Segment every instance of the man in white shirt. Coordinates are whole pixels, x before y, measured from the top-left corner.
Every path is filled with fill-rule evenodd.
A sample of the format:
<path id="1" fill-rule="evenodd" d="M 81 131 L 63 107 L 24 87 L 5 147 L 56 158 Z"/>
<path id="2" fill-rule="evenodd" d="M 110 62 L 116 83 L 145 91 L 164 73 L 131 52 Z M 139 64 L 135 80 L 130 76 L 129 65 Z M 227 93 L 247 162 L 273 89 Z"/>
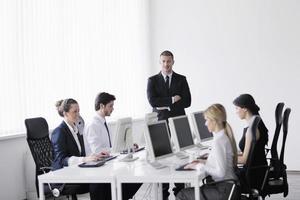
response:
<path id="1" fill-rule="evenodd" d="M 85 127 L 84 134 L 84 138 L 86 154 L 87 155 L 95 154 L 100 153 L 108 153 L 110 148 L 112 147 L 112 139 L 111 134 L 106 123 L 106 117 L 111 115 L 114 109 L 114 106 L 115 96 L 108 93 L 102 92 L 97 95 L 95 101 L 95 108 L 96 114 L 90 123 Z"/>
<path id="2" fill-rule="evenodd" d="M 111 115 L 114 109 L 114 101 L 116 100 L 115 96 L 108 93 L 102 92 L 97 95 L 95 101 L 95 105 L 96 115 L 89 124 L 85 127 L 84 134 L 84 138 L 86 154 L 88 155 L 100 153 L 109 155 L 108 150 L 112 147 L 112 139 L 111 134 L 106 123 L 106 117 Z M 139 188 L 141 184 L 134 183 L 122 184 L 122 199 L 127 200 L 131 198 L 136 192 Z"/>

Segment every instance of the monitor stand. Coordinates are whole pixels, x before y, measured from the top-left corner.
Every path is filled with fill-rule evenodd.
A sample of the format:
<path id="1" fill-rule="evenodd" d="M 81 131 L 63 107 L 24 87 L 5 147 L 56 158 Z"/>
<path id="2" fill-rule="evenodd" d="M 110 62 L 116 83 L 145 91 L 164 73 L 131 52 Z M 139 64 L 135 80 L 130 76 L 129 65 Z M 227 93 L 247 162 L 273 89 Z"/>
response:
<path id="1" fill-rule="evenodd" d="M 120 161 L 125 162 L 131 162 L 137 160 L 139 157 L 136 156 L 135 158 L 133 155 L 133 153 L 130 153 L 128 154 L 124 157 L 121 159 L 120 160 Z"/>

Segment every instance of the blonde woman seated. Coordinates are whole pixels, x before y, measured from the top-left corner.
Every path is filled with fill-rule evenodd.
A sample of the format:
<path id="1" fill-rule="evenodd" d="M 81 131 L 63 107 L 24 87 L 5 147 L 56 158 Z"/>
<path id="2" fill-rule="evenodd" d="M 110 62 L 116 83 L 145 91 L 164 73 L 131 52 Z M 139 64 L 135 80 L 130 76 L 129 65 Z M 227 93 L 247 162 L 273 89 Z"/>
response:
<path id="1" fill-rule="evenodd" d="M 224 107 L 220 104 L 213 104 L 204 111 L 204 115 L 206 122 L 205 124 L 210 132 L 213 132 L 214 137 L 211 151 L 207 159 L 208 160 L 195 160 L 190 164 L 184 167 L 194 169 L 200 165 L 204 165 L 202 169 L 206 174 L 207 176 L 211 176 L 214 181 L 219 181 L 227 179 L 231 179 L 238 180 L 234 172 L 234 168 L 237 162 L 237 149 L 236 144 L 231 127 L 227 122 L 226 112 Z M 204 199 L 205 196 L 207 200 L 208 199 L 214 199 L 214 200 L 226 198 L 229 194 L 233 185 L 228 183 L 224 182 L 216 185 L 205 185 L 201 186 L 200 193 L 200 199 Z M 195 199 L 194 188 L 187 188 L 180 191 L 176 197 L 177 200 L 191 200 Z"/>

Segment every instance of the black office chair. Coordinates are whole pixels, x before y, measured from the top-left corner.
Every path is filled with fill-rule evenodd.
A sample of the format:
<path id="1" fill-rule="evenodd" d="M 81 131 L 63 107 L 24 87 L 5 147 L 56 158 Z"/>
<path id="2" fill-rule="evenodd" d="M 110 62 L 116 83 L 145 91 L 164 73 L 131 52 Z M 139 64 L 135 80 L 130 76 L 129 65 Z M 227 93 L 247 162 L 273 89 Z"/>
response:
<path id="1" fill-rule="evenodd" d="M 277 145 L 283 120 L 283 116 L 282 116 L 284 104 L 285 103 L 281 102 L 277 104 L 275 111 L 275 120 L 276 126 L 272 143 L 271 149 L 270 149 L 266 148 L 267 154 L 271 150 L 271 158 L 275 159 L 275 160 L 278 159 Z M 272 163 L 272 159 L 271 160 Z"/>
<path id="2" fill-rule="evenodd" d="M 282 193 L 285 198 L 288 194 L 289 187 L 288 186 L 286 169 L 287 167 L 284 161 L 284 158 L 285 146 L 288 130 L 288 125 L 289 117 L 291 110 L 290 108 L 286 108 L 286 109 L 283 115 L 283 134 L 281 151 L 279 160 L 276 162 L 279 163 L 275 166 L 270 166 L 269 170 L 269 172 L 271 168 L 273 168 L 273 172 L 269 174 L 264 184 L 263 192 L 264 196 L 269 196 L 272 194 L 277 194 Z"/>
<path id="3" fill-rule="evenodd" d="M 267 175 L 268 167 L 268 165 L 255 166 L 254 167 L 252 162 L 255 155 L 254 156 L 254 151 L 256 144 L 257 140 L 256 139 L 256 132 L 258 128 L 258 125 L 261 119 L 259 116 L 255 116 L 254 120 L 249 128 L 251 131 L 252 135 L 252 139 L 250 148 L 247 160 L 244 166 L 243 165 L 242 173 L 238 175 L 241 181 L 241 199 L 249 199 L 253 200 L 257 199 L 262 196 L 263 183 Z M 260 186 L 255 188 L 255 185 L 259 185 Z M 260 177 L 257 176 L 259 173 Z"/>
<path id="4" fill-rule="evenodd" d="M 207 178 L 202 179 L 203 184 L 201 188 L 200 186 L 200 191 L 205 200 L 211 200 L 206 196 L 204 188 L 207 186 L 213 186 L 211 185 L 217 186 L 218 184 L 225 183 L 230 184 L 231 188 L 230 192 L 225 195 L 228 195 L 223 197 L 223 198 L 229 200 L 239 200 L 240 198 L 240 189 L 239 182 L 236 180 L 232 179 L 228 179 L 220 181 L 213 181 L 211 178 L 211 176 L 205 177 Z"/>
<path id="5" fill-rule="evenodd" d="M 27 141 L 32 155 L 36 166 L 36 174 L 35 181 L 37 192 L 38 198 L 39 196 L 38 174 L 39 175 L 50 172 L 51 168 L 53 156 L 52 153 L 52 144 L 49 137 L 49 131 L 47 121 L 43 118 L 40 117 L 36 118 L 25 119 L 25 124 L 27 131 Z M 45 196 L 50 197 L 52 196 L 57 197 L 60 195 L 64 195 L 71 196 L 73 200 L 77 200 L 76 194 L 81 194 L 89 192 L 85 189 L 76 184 L 49 184 L 44 186 Z"/>
<path id="6" fill-rule="evenodd" d="M 266 147 L 267 154 L 269 150 L 271 150 L 271 158 L 266 158 L 269 160 L 269 164 L 270 168 L 268 173 L 268 177 L 277 177 L 276 174 L 278 174 L 278 171 L 277 171 L 280 167 L 281 165 L 279 159 L 277 147 L 279 137 L 283 121 L 283 112 L 284 102 L 283 104 L 282 102 L 277 104 L 275 112 L 275 118 L 276 126 L 272 143 L 271 149 L 268 149 Z"/>

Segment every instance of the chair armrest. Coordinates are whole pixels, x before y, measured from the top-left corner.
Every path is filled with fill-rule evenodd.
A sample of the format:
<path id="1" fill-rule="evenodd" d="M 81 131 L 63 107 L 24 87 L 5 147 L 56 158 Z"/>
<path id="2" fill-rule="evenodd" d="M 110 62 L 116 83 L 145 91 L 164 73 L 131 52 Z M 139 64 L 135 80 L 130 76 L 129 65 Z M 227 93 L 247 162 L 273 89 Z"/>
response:
<path id="1" fill-rule="evenodd" d="M 41 167 L 40 169 L 44 174 L 47 173 L 53 169 L 52 167 Z"/>
<path id="2" fill-rule="evenodd" d="M 206 183 L 204 184 L 209 185 L 213 185 L 225 182 L 230 182 L 236 184 L 237 182 L 237 180 L 233 179 L 226 179 L 224 180 L 218 181 L 214 181 Z"/>
<path id="3" fill-rule="evenodd" d="M 271 167 L 268 165 L 260 165 L 258 166 L 250 167 L 250 170 L 254 170 L 264 168 L 268 169 Z"/>

